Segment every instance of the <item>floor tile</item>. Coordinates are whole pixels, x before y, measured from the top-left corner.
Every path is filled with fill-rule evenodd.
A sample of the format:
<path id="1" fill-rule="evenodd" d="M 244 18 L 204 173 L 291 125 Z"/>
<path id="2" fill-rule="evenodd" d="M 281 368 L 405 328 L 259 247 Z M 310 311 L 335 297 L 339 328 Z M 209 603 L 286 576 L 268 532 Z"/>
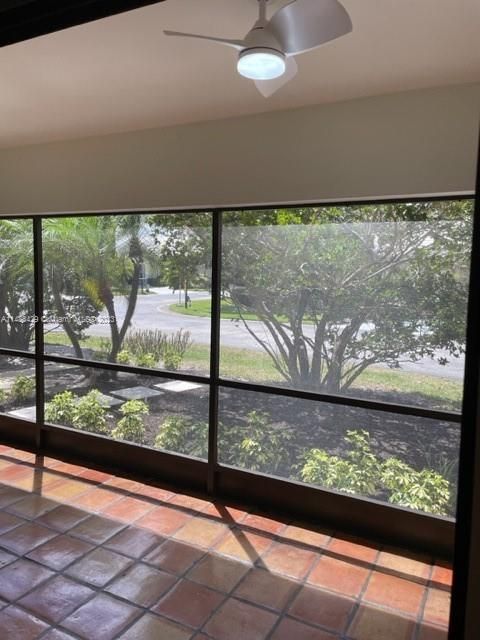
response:
<path id="1" fill-rule="evenodd" d="M 114 552 L 99 547 L 76 562 L 64 572 L 68 575 L 88 583 L 97 587 L 103 587 L 116 576 L 127 568 L 133 561 Z"/>
<path id="2" fill-rule="evenodd" d="M 360 593 L 369 575 L 369 571 L 353 562 L 349 563 L 327 556 L 323 556 L 317 565 L 312 571 L 308 578 L 308 582 L 316 586 L 332 590 L 348 596 L 358 596 Z"/>
<path id="3" fill-rule="evenodd" d="M 271 640 L 336 640 L 336 637 L 328 632 L 307 625 L 290 618 L 284 618 L 276 629 L 271 637 Z"/>
<path id="4" fill-rule="evenodd" d="M 189 545 L 172 540 L 167 541 L 150 551 L 142 560 L 157 567 L 176 574 L 180 575 L 187 571 L 196 562 L 204 555 L 204 551 L 194 548 Z"/>
<path id="5" fill-rule="evenodd" d="M 321 531 L 317 531 L 308 527 L 308 525 L 299 523 L 295 523 L 288 526 L 281 533 L 280 538 L 285 541 L 292 541 L 319 548 L 324 548 L 330 540 L 331 536 L 331 532 Z"/>
<path id="6" fill-rule="evenodd" d="M 17 559 L 18 558 L 14 555 L 5 551 L 0 549 L 0 568 L 1 568 L 9 564 Z"/>
<path id="7" fill-rule="evenodd" d="M 320 625 L 335 632 L 343 632 L 347 625 L 351 613 L 355 605 L 355 601 L 338 594 L 338 595 L 307 586 L 303 586 L 288 610 L 289 615 L 293 616 L 300 619 L 305 622 Z"/>
<path id="8" fill-rule="evenodd" d="M 399 610 L 406 614 L 416 617 L 420 609 L 425 589 L 422 585 L 394 576 L 378 572 L 374 572 L 372 575 L 363 597 L 364 601 L 386 606 Z"/>
<path id="9" fill-rule="evenodd" d="M 207 555 L 189 571 L 186 577 L 194 581 L 226 593 L 231 591 L 249 570 L 247 565 L 213 555 Z"/>
<path id="10" fill-rule="evenodd" d="M 62 622 L 62 627 L 76 634 L 84 640 L 111 640 L 115 637 L 141 614 L 141 610 L 133 606 L 103 594 L 100 594 L 86 603 Z"/>
<path id="11" fill-rule="evenodd" d="M 387 569 L 396 575 L 408 579 L 418 578 L 420 581 L 424 582 L 428 580 L 431 570 L 431 566 L 427 559 L 406 555 L 399 552 L 387 551 L 382 551 L 379 556 L 377 562 L 377 566 Z"/>
<path id="12" fill-rule="evenodd" d="M 98 512 L 109 507 L 113 503 L 121 500 L 121 494 L 101 488 L 92 488 L 91 490 L 77 498 L 75 502 L 76 506 L 91 512 Z"/>
<path id="13" fill-rule="evenodd" d="M 154 534 L 153 532 L 132 526 L 121 531 L 106 542 L 104 546 L 109 549 L 137 559 L 143 557 L 148 551 L 154 547 L 156 548 L 166 540 Z"/>
<path id="14" fill-rule="evenodd" d="M 169 620 L 163 619 L 150 614 L 146 614 L 139 620 L 122 635 L 119 640 L 189 640 L 192 636 L 192 631 L 185 628 Z"/>
<path id="15" fill-rule="evenodd" d="M 34 616 L 29 614 L 14 606 L 10 606 L 0 611 L 0 627 L 2 640 L 35 640 L 44 631 L 48 628 L 48 625 Z"/>
<path id="16" fill-rule="evenodd" d="M 346 538 L 332 538 L 328 546 L 328 551 L 341 556 L 340 559 L 355 559 L 368 564 L 374 563 L 378 555 L 378 549 L 363 542 L 363 543 L 357 540 Z"/>
<path id="17" fill-rule="evenodd" d="M 453 572 L 451 567 L 435 564 L 432 571 L 431 580 L 435 587 L 439 588 L 443 588 L 450 589 L 452 584 Z"/>
<path id="18" fill-rule="evenodd" d="M 35 494 L 32 494 L 11 505 L 6 510 L 21 517 L 32 519 L 41 516 L 59 505 L 54 501 L 49 499 Z"/>
<path id="19" fill-rule="evenodd" d="M 0 535 L 1 535 L 22 524 L 25 524 L 25 520 L 22 519 L 12 514 L 4 512 L 0 512 Z"/>
<path id="20" fill-rule="evenodd" d="M 124 523 L 120 523 L 113 520 L 102 517 L 103 516 L 92 515 L 77 525 L 69 531 L 69 534 L 78 537 L 94 544 L 101 544 L 105 542 L 125 527 Z"/>
<path id="21" fill-rule="evenodd" d="M 141 497 L 148 498 L 152 498 L 152 506 L 158 506 L 158 502 L 164 502 L 168 501 L 175 495 L 174 492 L 168 489 L 164 488 L 147 485 L 139 485 L 136 491 L 136 494 Z"/>
<path id="22" fill-rule="evenodd" d="M 305 578 L 312 567 L 318 556 L 315 552 L 283 543 L 274 543 L 273 545 L 262 558 L 261 563 L 264 568 L 273 573 L 278 573 L 292 578 L 301 579 Z"/>
<path id="23" fill-rule="evenodd" d="M 135 522 L 136 526 L 148 529 L 159 535 L 171 535 L 180 528 L 185 525 L 188 520 L 191 519 L 192 515 L 181 510 L 172 508 L 165 506 L 156 507 L 146 515 Z"/>
<path id="24" fill-rule="evenodd" d="M 198 497 L 184 494 L 174 494 L 169 501 L 169 504 L 180 506 L 186 509 L 189 509 L 196 512 L 202 512 L 213 503 L 209 500 L 206 500 Z"/>
<path id="25" fill-rule="evenodd" d="M 87 483 L 74 480 L 59 479 L 56 483 L 52 483 L 42 491 L 42 494 L 52 499 L 66 502 L 75 501 L 82 494 L 88 491 L 92 487 Z"/>
<path id="26" fill-rule="evenodd" d="M 89 480 L 95 483 L 101 483 L 105 482 L 111 478 L 111 474 L 100 471 L 93 469 L 84 469 L 77 475 L 83 479 Z"/>
<path id="27" fill-rule="evenodd" d="M 19 604 L 33 613 L 53 624 L 58 623 L 89 599 L 94 596 L 95 592 L 91 589 L 87 587 L 62 576 L 57 576 L 31 592 L 20 600 Z"/>
<path id="28" fill-rule="evenodd" d="M 38 523 L 44 524 L 60 532 L 65 532 L 72 528 L 88 517 L 89 513 L 68 505 L 61 505 L 43 516 L 37 519 Z"/>
<path id="29" fill-rule="evenodd" d="M 13 601 L 24 595 L 33 588 L 54 575 L 52 571 L 28 560 L 21 559 L 0 569 L 0 596 L 8 601 Z"/>
<path id="30" fill-rule="evenodd" d="M 286 529 L 286 524 L 272 518 L 262 515 L 251 513 L 246 516 L 242 521 L 242 527 L 248 527 L 260 532 L 264 532 L 272 534 L 278 534 Z"/>
<path id="31" fill-rule="evenodd" d="M 129 601 L 137 605 L 148 608 L 158 601 L 175 583 L 176 577 L 143 564 L 137 564 L 129 569 L 116 579 L 106 590 L 113 595 Z"/>
<path id="32" fill-rule="evenodd" d="M 45 565 L 54 570 L 61 571 L 93 549 L 93 545 L 83 540 L 66 535 L 60 535 L 55 538 L 40 546 L 35 549 L 27 555 L 28 558 Z"/>
<path id="33" fill-rule="evenodd" d="M 134 493 L 136 493 L 137 488 L 142 485 L 140 483 L 134 480 L 128 479 L 130 478 L 112 476 L 105 482 L 103 484 L 104 487 L 115 487 L 115 488 Z"/>
<path id="34" fill-rule="evenodd" d="M 42 636 L 42 640 L 76 640 L 71 635 L 57 629 L 53 629 L 46 633 L 48 634 Z"/>
<path id="35" fill-rule="evenodd" d="M 187 580 L 180 580 L 175 586 L 152 610 L 185 625 L 195 628 L 200 628 L 224 599 L 223 595 L 211 590 L 204 586 Z"/>
<path id="36" fill-rule="evenodd" d="M 427 598 L 424 611 L 423 620 L 428 623 L 433 623 L 438 626 L 442 625 L 447 626 L 449 621 L 450 613 L 450 595 L 446 590 L 432 589 L 428 589 Z"/>
<path id="37" fill-rule="evenodd" d="M 3 508 L 29 495 L 29 493 L 12 487 L 11 486 L 0 484 L 0 508 Z M 3 472 L 1 476 L 3 479 Z"/>
<path id="38" fill-rule="evenodd" d="M 242 522 L 248 513 L 248 510 L 218 502 L 213 502 L 204 509 L 202 513 L 203 516 L 209 516 L 226 524 L 231 525 Z"/>
<path id="39" fill-rule="evenodd" d="M 151 511 L 155 507 L 150 502 L 144 501 L 129 497 L 125 497 L 103 510 L 103 514 L 118 521 L 129 523 L 133 523 L 141 517 Z"/>
<path id="40" fill-rule="evenodd" d="M 229 532 L 214 547 L 216 552 L 247 563 L 254 564 L 272 545 L 274 541 L 271 536 L 253 533 L 249 531 L 238 528 L 234 528 Z"/>
<path id="41" fill-rule="evenodd" d="M 264 640 L 274 625 L 277 619 L 276 615 L 254 606 L 244 603 L 230 597 L 220 608 L 209 621 L 205 626 L 205 632 L 216 640 L 255 640 Z"/>
<path id="42" fill-rule="evenodd" d="M 272 575 L 270 572 L 263 569 L 253 568 L 248 573 L 235 590 L 233 595 L 239 598 L 247 600 L 252 603 L 264 606 L 279 611 L 283 609 L 293 594 L 299 587 L 299 583 L 284 577 Z"/>
<path id="43" fill-rule="evenodd" d="M 352 624 L 349 629 L 348 636 L 352 640 L 411 640 L 415 625 L 414 621 L 393 612 L 375 608 L 370 606 L 361 606 L 355 616 Z"/>
<path id="44" fill-rule="evenodd" d="M 418 633 L 417 640 L 448 640 L 448 628 L 444 627 L 438 627 L 431 625 L 425 623 L 420 626 Z"/>
<path id="45" fill-rule="evenodd" d="M 209 548 L 218 541 L 228 530 L 227 526 L 217 522 L 203 518 L 192 518 L 179 530 L 173 535 L 174 539 L 192 544 L 200 547 Z"/>
<path id="46" fill-rule="evenodd" d="M 49 540 L 57 536 L 57 532 L 34 522 L 28 522 L 0 536 L 0 546 L 20 555 L 25 554 Z"/>

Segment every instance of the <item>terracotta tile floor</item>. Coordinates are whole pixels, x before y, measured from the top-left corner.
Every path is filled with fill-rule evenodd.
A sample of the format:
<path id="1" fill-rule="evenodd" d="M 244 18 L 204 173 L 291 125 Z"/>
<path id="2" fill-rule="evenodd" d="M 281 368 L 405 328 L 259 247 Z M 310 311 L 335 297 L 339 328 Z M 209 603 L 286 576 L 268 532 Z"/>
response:
<path id="1" fill-rule="evenodd" d="M 447 640 L 451 569 L 431 558 L 405 553 L 393 548 L 379 548 L 364 541 L 294 522 L 286 522 L 242 508 L 174 492 L 171 487 L 158 488 L 0 445 L 0 636 L 2 640 L 387 640 Z"/>

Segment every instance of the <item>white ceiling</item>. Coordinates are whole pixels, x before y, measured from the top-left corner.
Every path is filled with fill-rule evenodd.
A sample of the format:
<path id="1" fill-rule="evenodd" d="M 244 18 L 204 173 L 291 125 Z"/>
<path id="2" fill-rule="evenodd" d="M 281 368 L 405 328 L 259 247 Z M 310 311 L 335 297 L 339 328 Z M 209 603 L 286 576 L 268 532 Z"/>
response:
<path id="1" fill-rule="evenodd" d="M 251 82 L 239 76 L 235 71 L 236 51 L 207 42 L 168 38 L 161 33 L 163 28 L 234 38 L 243 37 L 255 20 L 258 0 L 168 0 L 162 3 L 0 49 L 0 147 L 10 146 L 215 119 L 420 88 L 480 81 L 480 0 L 342 0 L 354 23 L 353 33 L 297 58 L 299 75 L 268 101 L 258 93 Z M 272 9 L 285 4 L 285 0 L 272 0 Z"/>

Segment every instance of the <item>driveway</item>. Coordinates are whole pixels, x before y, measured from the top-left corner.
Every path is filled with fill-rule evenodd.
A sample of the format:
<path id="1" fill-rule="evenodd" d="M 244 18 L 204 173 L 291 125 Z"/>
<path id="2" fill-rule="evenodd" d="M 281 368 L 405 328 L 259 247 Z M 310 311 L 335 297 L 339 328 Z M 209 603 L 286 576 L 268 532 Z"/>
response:
<path id="1" fill-rule="evenodd" d="M 179 301 L 178 293 L 174 295 L 168 287 L 150 289 L 150 294 L 140 295 L 131 328 L 142 329 L 153 329 L 157 328 L 167 332 L 175 332 L 181 329 L 189 331 L 195 343 L 210 344 L 210 319 L 206 317 L 196 317 L 173 312 L 168 308 Z M 464 365 L 464 357 L 452 360 L 445 366 L 439 365 L 436 361 L 429 358 L 424 358 L 414 363 L 410 362 L 402 364 L 402 370 L 459 380 L 463 379 Z M 250 335 L 241 322 L 229 320 L 221 320 L 221 341 L 223 346 L 260 350 L 262 349 L 256 340 Z M 102 336 L 109 336 L 109 327 L 105 324 L 98 324 L 90 327 L 86 332 L 91 335 Z M 262 322 L 252 321 L 248 325 L 261 338 L 268 338 Z M 119 321 L 124 317 L 126 303 L 124 298 L 118 297 L 115 301 Z M 209 292 L 193 291 L 189 295 L 194 300 L 209 298 Z M 447 357 L 446 353 L 439 350 L 437 356 Z"/>

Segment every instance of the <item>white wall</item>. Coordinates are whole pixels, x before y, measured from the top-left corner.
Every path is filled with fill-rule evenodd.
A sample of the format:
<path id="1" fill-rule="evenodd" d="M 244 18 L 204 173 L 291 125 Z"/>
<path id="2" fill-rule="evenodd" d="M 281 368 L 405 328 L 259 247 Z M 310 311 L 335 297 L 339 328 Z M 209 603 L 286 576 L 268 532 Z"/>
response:
<path id="1" fill-rule="evenodd" d="M 246 204 L 460 192 L 473 191 L 480 107 L 480 84 L 411 92 L 212 122 L 10 149 L 0 151 L 0 214 L 42 212 Z"/>

